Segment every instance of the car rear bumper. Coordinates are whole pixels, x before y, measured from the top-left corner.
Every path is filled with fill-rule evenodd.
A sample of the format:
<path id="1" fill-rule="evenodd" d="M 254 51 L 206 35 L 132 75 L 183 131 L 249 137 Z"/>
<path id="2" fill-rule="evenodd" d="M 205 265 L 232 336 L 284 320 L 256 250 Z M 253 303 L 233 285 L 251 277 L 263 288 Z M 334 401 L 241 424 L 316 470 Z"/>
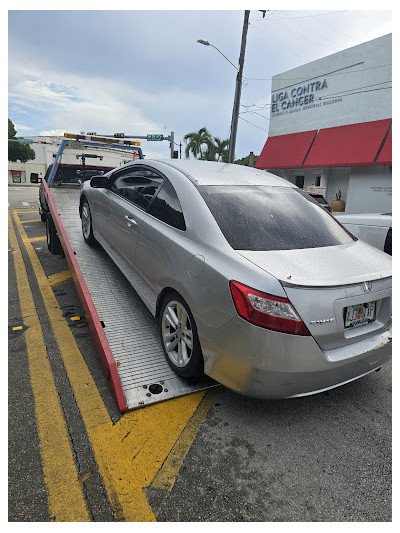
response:
<path id="1" fill-rule="evenodd" d="M 290 335 L 273 332 L 248 324 L 238 317 L 219 329 L 206 328 L 206 336 L 200 324 L 199 335 L 204 357 L 206 374 L 229 388 L 247 396 L 272 399 L 285 398 L 313 394 L 336 387 L 361 377 L 379 368 L 390 359 L 392 348 L 392 334 L 391 323 L 377 334 L 364 340 L 342 347 L 330 350 L 321 350 L 313 338 Z"/>

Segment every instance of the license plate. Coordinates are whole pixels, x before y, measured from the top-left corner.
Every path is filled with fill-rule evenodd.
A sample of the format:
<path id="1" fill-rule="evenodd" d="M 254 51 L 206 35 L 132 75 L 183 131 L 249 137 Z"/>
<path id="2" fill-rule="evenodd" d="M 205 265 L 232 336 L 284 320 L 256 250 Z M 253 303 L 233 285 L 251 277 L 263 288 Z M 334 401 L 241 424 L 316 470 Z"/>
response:
<path id="1" fill-rule="evenodd" d="M 375 320 L 375 314 L 376 302 L 374 301 L 363 304 L 359 304 L 347 307 L 345 311 L 345 328 L 358 327 L 366 324 Z"/>

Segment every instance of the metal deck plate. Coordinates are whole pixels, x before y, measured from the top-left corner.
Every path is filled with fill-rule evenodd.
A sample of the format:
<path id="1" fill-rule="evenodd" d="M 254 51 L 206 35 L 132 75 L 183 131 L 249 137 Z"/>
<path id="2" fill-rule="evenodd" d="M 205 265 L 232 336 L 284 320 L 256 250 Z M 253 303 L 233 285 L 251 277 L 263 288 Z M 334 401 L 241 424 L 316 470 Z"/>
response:
<path id="1" fill-rule="evenodd" d="M 114 357 L 128 408 L 131 409 L 213 387 L 218 383 L 206 377 L 194 383 L 178 377 L 168 365 L 160 341 L 157 322 L 125 277 L 101 247 L 87 245 L 83 239 L 78 209 L 80 192 L 80 188 L 52 188 L 51 193 L 71 245 L 100 320 L 103 324 L 106 337 Z"/>

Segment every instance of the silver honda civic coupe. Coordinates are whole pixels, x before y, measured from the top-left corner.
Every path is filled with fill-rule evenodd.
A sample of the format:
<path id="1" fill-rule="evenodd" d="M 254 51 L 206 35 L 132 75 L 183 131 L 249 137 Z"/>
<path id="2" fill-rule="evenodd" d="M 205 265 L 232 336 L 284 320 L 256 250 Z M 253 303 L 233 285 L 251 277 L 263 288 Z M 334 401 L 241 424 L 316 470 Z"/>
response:
<path id="1" fill-rule="evenodd" d="M 180 377 L 191 378 L 204 373 L 237 392 L 250 396 L 266 398 L 285 398 L 316 393 L 344 384 L 380 368 L 391 357 L 391 257 L 354 237 L 311 197 L 287 181 L 269 173 L 239 165 L 187 160 L 139 160 L 93 178 L 82 185 L 80 211 L 84 239 L 89 244 L 99 243 L 127 278 L 159 323 L 160 336 L 168 363 Z"/>

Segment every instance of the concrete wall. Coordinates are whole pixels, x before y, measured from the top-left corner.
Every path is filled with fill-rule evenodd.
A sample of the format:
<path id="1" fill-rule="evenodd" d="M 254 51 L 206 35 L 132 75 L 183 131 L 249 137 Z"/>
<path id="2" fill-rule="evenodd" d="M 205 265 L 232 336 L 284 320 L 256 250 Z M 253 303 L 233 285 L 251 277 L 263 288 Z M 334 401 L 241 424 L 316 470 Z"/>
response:
<path id="1" fill-rule="evenodd" d="M 365 213 L 369 212 L 376 213 L 387 213 L 392 212 L 392 171 L 391 166 L 387 165 L 380 166 L 360 167 L 352 167 L 349 183 L 348 198 L 345 209 L 346 213 Z"/>
<path id="2" fill-rule="evenodd" d="M 272 104 L 270 114 L 269 136 L 272 136 L 384 119 L 392 117 L 391 91 L 392 69 L 392 36 L 390 34 L 309 63 L 273 77 L 271 89 L 272 95 Z M 301 96 L 304 104 L 300 105 Z M 305 103 L 306 98 L 312 102 Z"/>

